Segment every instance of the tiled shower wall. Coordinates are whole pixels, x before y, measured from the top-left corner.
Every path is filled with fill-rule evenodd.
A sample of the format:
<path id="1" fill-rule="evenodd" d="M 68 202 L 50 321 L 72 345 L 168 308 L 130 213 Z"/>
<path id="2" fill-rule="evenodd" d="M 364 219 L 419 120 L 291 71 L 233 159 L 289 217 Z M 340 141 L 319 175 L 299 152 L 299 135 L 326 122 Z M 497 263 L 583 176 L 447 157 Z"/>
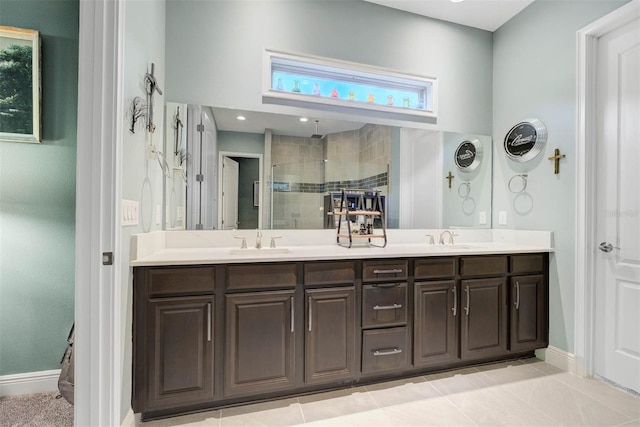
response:
<path id="1" fill-rule="evenodd" d="M 391 127 L 367 124 L 360 129 L 325 135 L 322 139 L 273 135 L 272 143 L 273 180 L 276 187 L 273 193 L 273 229 L 316 229 L 324 227 L 324 195 L 345 188 L 378 188 L 386 195 L 388 179 L 387 170 L 391 155 Z"/>

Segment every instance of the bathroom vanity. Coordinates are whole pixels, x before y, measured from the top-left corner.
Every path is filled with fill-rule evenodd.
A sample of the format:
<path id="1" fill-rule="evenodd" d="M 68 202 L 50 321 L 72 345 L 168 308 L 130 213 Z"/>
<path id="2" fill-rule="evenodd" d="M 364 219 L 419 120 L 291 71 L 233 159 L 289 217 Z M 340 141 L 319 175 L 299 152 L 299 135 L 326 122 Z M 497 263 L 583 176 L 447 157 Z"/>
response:
<path id="1" fill-rule="evenodd" d="M 216 238 L 217 246 L 201 236 L 214 232 L 153 233 L 135 236 L 132 251 L 134 280 L 133 349 L 133 410 L 144 419 L 354 385 L 526 355 L 548 345 L 548 272 L 551 235 L 543 232 L 515 232 L 515 239 L 504 231 L 489 230 L 471 232 L 463 245 L 430 245 L 420 242 L 426 231 L 392 230 L 390 242 L 399 237 L 410 243 L 390 244 L 385 248 L 341 248 L 334 243 L 297 245 L 296 239 L 309 243 L 305 236 L 283 237 L 284 248 L 237 251 Z M 335 238 L 334 234 L 314 231 L 325 239 Z M 251 234 L 244 232 L 250 245 Z"/>

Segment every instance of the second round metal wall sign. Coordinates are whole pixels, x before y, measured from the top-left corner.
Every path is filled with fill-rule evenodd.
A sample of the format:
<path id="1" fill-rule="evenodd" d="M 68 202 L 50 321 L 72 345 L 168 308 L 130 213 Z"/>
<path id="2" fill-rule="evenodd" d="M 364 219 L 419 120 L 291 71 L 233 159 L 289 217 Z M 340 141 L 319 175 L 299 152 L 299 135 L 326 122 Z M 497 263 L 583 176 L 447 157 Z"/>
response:
<path id="1" fill-rule="evenodd" d="M 542 150 L 547 139 L 547 130 L 544 124 L 539 119 L 527 119 L 517 124 L 511 128 L 505 137 L 504 142 L 504 149 L 509 159 L 519 162 L 526 162 L 536 157 Z"/>
<path id="2" fill-rule="evenodd" d="M 472 172 L 479 166 L 482 159 L 482 145 L 478 139 L 471 140 L 465 140 L 459 145 L 455 151 L 455 164 L 458 169 L 463 172 Z"/>

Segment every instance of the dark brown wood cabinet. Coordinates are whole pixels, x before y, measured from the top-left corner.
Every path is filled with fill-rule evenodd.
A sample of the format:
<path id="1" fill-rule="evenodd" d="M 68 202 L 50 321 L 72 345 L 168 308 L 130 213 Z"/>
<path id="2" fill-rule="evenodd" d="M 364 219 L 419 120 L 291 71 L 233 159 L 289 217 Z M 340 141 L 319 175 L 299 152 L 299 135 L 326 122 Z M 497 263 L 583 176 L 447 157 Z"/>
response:
<path id="1" fill-rule="evenodd" d="M 459 360 L 458 349 L 459 349 L 458 340 L 459 319 L 460 315 L 459 292 L 454 280 L 419 282 L 415 284 L 414 313 L 414 365 L 421 367 L 442 364 L 449 364 Z"/>
<path id="2" fill-rule="evenodd" d="M 214 394 L 214 365 L 213 308 L 215 307 L 214 296 L 208 297 L 184 297 L 152 299 L 149 303 L 147 324 L 149 329 L 147 351 L 148 351 L 149 371 L 146 405 L 147 409 L 168 407 L 213 400 Z"/>
<path id="3" fill-rule="evenodd" d="M 511 297 L 510 306 L 510 350 L 514 352 L 533 350 L 547 346 L 548 342 L 547 335 L 547 320 L 545 276 L 539 273 L 538 275 L 514 276 L 510 278 Z"/>
<path id="4" fill-rule="evenodd" d="M 403 283 L 389 283 L 369 285 L 364 285 L 362 293 L 362 328 L 383 327 L 405 325 L 407 321 L 407 282 Z"/>
<path id="5" fill-rule="evenodd" d="M 461 356 L 463 360 L 487 358 L 507 354 L 507 319 L 505 277 L 493 278 L 462 280 L 461 285 L 462 308 L 461 331 Z"/>
<path id="6" fill-rule="evenodd" d="M 524 355 L 548 345 L 548 254 L 526 254 L 454 256 L 376 259 L 249 263 L 171 267 L 134 267 L 133 383 L 132 408 L 145 419 L 343 386 L 349 384 L 378 380 Z"/>
<path id="7" fill-rule="evenodd" d="M 291 290 L 279 290 L 226 295 L 225 331 L 224 392 L 225 397 L 262 393 L 292 388 L 295 384 L 295 327 L 294 322 L 295 292 Z"/>
<path id="8" fill-rule="evenodd" d="M 401 371 L 407 368 L 409 361 L 410 341 L 407 327 L 399 327 L 397 328 L 383 328 L 364 330 L 362 333 L 362 370 L 363 374 L 374 374 L 392 371 Z"/>
<path id="9" fill-rule="evenodd" d="M 355 374 L 355 289 L 352 285 L 348 287 L 305 290 L 306 309 L 305 336 L 305 384 L 311 384 L 323 383 L 352 378 Z"/>
<path id="10" fill-rule="evenodd" d="M 215 309 L 214 282 L 214 267 L 195 267 L 191 269 L 158 267 L 137 269 L 135 275 L 136 287 L 134 291 L 134 336 L 133 363 L 134 367 L 132 405 L 135 412 L 145 412 L 178 408 L 188 405 L 210 402 L 214 399 Z"/>

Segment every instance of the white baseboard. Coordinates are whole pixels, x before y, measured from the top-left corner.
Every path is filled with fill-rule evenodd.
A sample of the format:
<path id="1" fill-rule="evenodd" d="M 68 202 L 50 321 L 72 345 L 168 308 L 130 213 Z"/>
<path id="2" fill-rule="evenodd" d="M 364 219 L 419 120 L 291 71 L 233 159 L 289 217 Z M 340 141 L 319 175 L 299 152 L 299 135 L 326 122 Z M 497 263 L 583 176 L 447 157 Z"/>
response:
<path id="1" fill-rule="evenodd" d="M 60 373 L 60 369 L 54 370 L 42 371 L 0 376 L 0 397 L 25 394 L 54 391 L 58 390 L 57 384 Z"/>
<path id="2" fill-rule="evenodd" d="M 135 414 L 134 414 L 132 409 L 130 408 L 121 424 L 121 427 L 135 427 L 136 423 Z"/>
<path id="3" fill-rule="evenodd" d="M 552 346 L 550 346 L 544 349 L 535 350 L 536 357 L 552 365 L 570 373 L 577 374 L 576 362 L 575 355 Z"/>

